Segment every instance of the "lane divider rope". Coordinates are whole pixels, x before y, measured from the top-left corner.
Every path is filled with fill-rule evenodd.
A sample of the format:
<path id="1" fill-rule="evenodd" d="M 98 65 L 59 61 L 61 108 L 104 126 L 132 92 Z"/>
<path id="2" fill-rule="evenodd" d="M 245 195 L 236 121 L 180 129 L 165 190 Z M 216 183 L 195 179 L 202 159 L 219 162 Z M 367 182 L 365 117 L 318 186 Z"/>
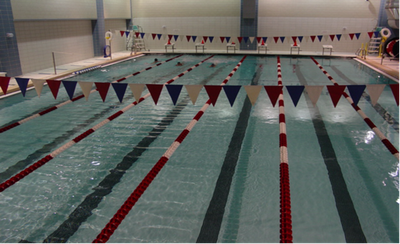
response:
<path id="1" fill-rule="evenodd" d="M 69 148 L 80 141 L 88 136 L 106 124 L 118 117 L 125 112 L 150 96 L 150 93 L 147 94 L 140 98 L 138 102 L 136 101 L 117 112 L 88 130 L 81 134 L 75 138 L 52 152 L 43 158 L 33 164 L 27 168 L 18 173 L 14 176 L 4 182 L 0 184 L 0 192 L 2 192 L 6 189 L 13 185 L 20 180 L 54 158 L 62 152 Z M 185 74 L 190 71 L 186 71 L 163 84 L 169 84 L 179 78 Z M 194 69 L 215 55 L 212 55 L 194 66 L 191 67 L 190 70 Z"/>
<path id="2" fill-rule="evenodd" d="M 37 117 L 40 117 L 61 107 L 72 102 L 74 102 L 84 97 L 84 95 L 83 94 L 78 96 L 59 104 L 42 111 L 36 114 L 30 116 L 26 118 L 11 124 L 0 128 L 0 133 L 2 133 L 18 126 L 24 123 Z M 154 67 L 159 66 L 174 59 L 181 57 L 183 54 L 177 56 L 161 62 L 155 65 L 134 73 L 125 77 L 119 79 L 112 82 L 110 83 L 117 83 L 127 79 L 133 76 L 135 76 L 143 72 L 151 69 Z M 94 89 L 90 91 L 90 94 L 96 92 L 97 90 L 98 89 Z"/>
<path id="3" fill-rule="evenodd" d="M 119 209 L 110 220 L 100 233 L 93 241 L 93 243 L 102 243 L 107 242 L 114 232 L 118 227 L 151 183 L 170 158 L 186 137 L 210 105 L 212 100 L 210 98 L 191 121 L 170 146 L 141 182 L 132 193 Z M 225 85 L 241 65 L 244 60 L 247 56 L 244 56 L 235 67 L 222 83 L 221 85 Z"/>
<path id="4" fill-rule="evenodd" d="M 279 108 L 279 120 L 280 132 L 279 136 L 280 152 L 280 243 L 292 243 L 293 241 L 292 233 L 291 202 L 290 190 L 289 171 L 288 158 L 287 141 L 286 126 L 284 104 L 283 89 L 282 89 L 278 98 Z M 281 65 L 279 56 L 277 56 L 277 63 L 278 85 L 283 86 L 282 82 Z"/>
<path id="5" fill-rule="evenodd" d="M 381 141 L 392 154 L 399 160 L 399 152 L 396 148 L 386 137 L 376 126 L 366 114 L 362 111 L 358 105 L 355 105 L 354 102 L 350 96 L 345 92 L 342 93 L 342 94 L 352 106 L 356 111 L 363 119 L 365 122 L 374 132 L 381 140 Z M 335 86 L 338 86 L 338 84 L 328 73 L 312 56 L 311 58 L 314 62 L 319 68 L 328 78 L 329 80 L 333 82 Z"/>

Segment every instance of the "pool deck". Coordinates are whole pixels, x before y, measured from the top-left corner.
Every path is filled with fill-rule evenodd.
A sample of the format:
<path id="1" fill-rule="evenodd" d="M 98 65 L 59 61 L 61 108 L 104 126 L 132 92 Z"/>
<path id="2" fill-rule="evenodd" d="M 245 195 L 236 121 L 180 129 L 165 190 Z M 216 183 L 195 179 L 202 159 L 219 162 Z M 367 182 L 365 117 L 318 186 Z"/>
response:
<path id="1" fill-rule="evenodd" d="M 52 79 L 56 80 L 72 74 L 77 71 L 101 65 L 109 64 L 140 56 L 143 54 L 165 54 L 165 49 L 160 49 L 158 50 L 153 50 L 144 52 L 140 52 L 131 55 L 130 51 L 124 51 L 113 53 L 113 59 L 101 57 L 95 57 L 67 64 L 56 66 L 56 73 L 53 67 L 28 73 L 18 76 L 19 78 L 42 79 Z M 384 59 L 381 66 L 381 57 L 369 56 L 365 59 L 358 57 L 354 54 L 350 53 L 332 52 L 332 56 L 325 53 L 324 57 L 353 57 L 358 61 L 371 66 L 385 74 L 399 83 L 399 60 L 391 60 L 387 58 Z M 299 55 L 295 52 L 291 55 L 289 51 L 268 51 L 267 54 L 262 52 L 245 50 L 236 50 L 235 53 L 230 50 L 228 54 L 225 50 L 207 50 L 207 52 L 198 52 L 199 55 L 205 54 L 242 55 L 258 55 L 263 56 L 268 55 L 310 56 L 322 56 L 322 52 L 317 52 L 301 51 Z M 17 92 L 19 88 L 14 78 L 11 78 L 7 94 L 8 93 Z M 197 54 L 194 50 L 180 50 L 175 49 L 173 54 Z M 29 82 L 28 87 L 33 86 L 32 82 Z M 4 94 L 0 89 L 0 95 Z M 171 55 L 170 49 L 167 53 Z"/>

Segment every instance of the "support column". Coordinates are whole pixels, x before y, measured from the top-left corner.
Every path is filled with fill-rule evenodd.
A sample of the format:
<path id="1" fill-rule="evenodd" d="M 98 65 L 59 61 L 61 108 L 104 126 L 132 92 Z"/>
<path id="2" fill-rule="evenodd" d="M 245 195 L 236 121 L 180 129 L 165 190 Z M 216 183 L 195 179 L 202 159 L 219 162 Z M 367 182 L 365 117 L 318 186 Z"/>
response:
<path id="1" fill-rule="evenodd" d="M 14 22 L 11 4 L 11 0 L 1 0 L 0 3 L 0 72 L 7 72 L 7 77 L 13 77 L 17 76 L 22 75 L 22 72 L 18 49 L 17 40 L 15 32 Z"/>
<path id="2" fill-rule="evenodd" d="M 97 20 L 93 20 L 92 22 L 93 32 L 94 56 L 103 56 L 103 50 L 106 43 L 105 40 L 105 24 L 104 11 L 104 7 L 103 0 L 96 0 L 97 14 Z"/>
<path id="3" fill-rule="evenodd" d="M 242 37 L 257 37 L 258 23 L 258 0 L 241 0 L 241 13 L 240 36 Z M 240 45 L 240 50 L 257 50 L 257 42 L 250 43 L 250 39 L 246 44 L 243 39 Z"/>

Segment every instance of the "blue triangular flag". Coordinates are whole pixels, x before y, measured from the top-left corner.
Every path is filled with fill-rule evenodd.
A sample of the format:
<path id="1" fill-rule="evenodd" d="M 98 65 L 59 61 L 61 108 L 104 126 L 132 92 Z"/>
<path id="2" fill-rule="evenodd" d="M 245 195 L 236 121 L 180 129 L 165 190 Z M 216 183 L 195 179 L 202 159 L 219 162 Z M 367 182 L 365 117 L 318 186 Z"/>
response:
<path id="1" fill-rule="evenodd" d="M 183 85 L 166 85 L 166 87 L 170 96 L 172 100 L 174 105 L 176 105 L 177 100 L 181 92 Z"/>
<path id="2" fill-rule="evenodd" d="M 162 34 L 157 34 L 158 39 L 160 40 L 162 36 Z"/>
<path id="3" fill-rule="evenodd" d="M 320 42 L 321 42 L 321 41 L 323 37 L 323 35 L 319 35 L 317 36 Z"/>
<path id="4" fill-rule="evenodd" d="M 63 80 L 62 82 L 64 87 L 65 88 L 68 95 L 71 101 L 73 98 L 74 93 L 76 86 L 77 82 L 75 81 L 67 81 Z"/>
<path id="5" fill-rule="evenodd" d="M 357 105 L 366 87 L 366 85 L 347 85 L 348 90 L 353 101 L 355 105 Z"/>
<path id="6" fill-rule="evenodd" d="M 15 78 L 18 84 L 18 85 L 20 88 L 22 94 L 25 98 L 25 95 L 27 87 L 29 80 L 29 78 Z"/>
<path id="7" fill-rule="evenodd" d="M 280 37 L 281 42 L 283 43 L 285 39 L 284 35 L 283 37 Z"/>
<path id="8" fill-rule="evenodd" d="M 198 36 L 192 36 L 193 43 L 194 41 L 195 43 L 195 41 L 197 37 Z"/>
<path id="9" fill-rule="evenodd" d="M 225 37 L 227 43 L 229 43 L 230 39 L 230 37 Z"/>
<path id="10" fill-rule="evenodd" d="M 244 42 L 247 43 L 249 39 L 249 37 L 243 37 Z"/>
<path id="11" fill-rule="evenodd" d="M 145 33 L 140 33 L 141 38 L 143 39 L 145 35 Z"/>
<path id="12" fill-rule="evenodd" d="M 303 37 L 303 36 L 298 36 L 299 41 L 301 44 Z"/>
<path id="13" fill-rule="evenodd" d="M 123 98 L 127 88 L 127 83 L 112 83 L 113 88 L 120 102 L 121 104 L 123 99 Z"/>
<path id="14" fill-rule="evenodd" d="M 212 43 L 214 36 L 209 36 L 210 43 Z"/>
<path id="15" fill-rule="evenodd" d="M 374 37 L 377 37 L 375 38 L 379 37 L 379 33 L 381 33 L 379 31 L 375 31 L 374 33 Z"/>
<path id="16" fill-rule="evenodd" d="M 125 32 L 126 36 L 127 37 L 128 37 L 130 33 L 131 32 L 127 31 Z"/>
<path id="17" fill-rule="evenodd" d="M 177 40 L 179 36 L 180 35 L 174 35 L 175 42 L 176 40 L 177 42 Z"/>
<path id="18" fill-rule="evenodd" d="M 224 91 L 232 107 L 237 96 L 239 91 L 240 91 L 241 86 L 223 86 Z"/>
<path id="19" fill-rule="evenodd" d="M 304 89 L 304 86 L 286 86 L 286 87 L 295 107 L 297 106 L 299 100 Z"/>
<path id="20" fill-rule="evenodd" d="M 342 35 L 341 34 L 337 34 L 336 36 L 338 40 L 339 42 L 340 40 Z"/>
<path id="21" fill-rule="evenodd" d="M 262 38 L 265 44 L 265 42 L 266 42 L 268 37 L 262 37 Z"/>
<path id="22" fill-rule="evenodd" d="M 355 33 L 357 40 L 359 39 L 361 33 Z"/>

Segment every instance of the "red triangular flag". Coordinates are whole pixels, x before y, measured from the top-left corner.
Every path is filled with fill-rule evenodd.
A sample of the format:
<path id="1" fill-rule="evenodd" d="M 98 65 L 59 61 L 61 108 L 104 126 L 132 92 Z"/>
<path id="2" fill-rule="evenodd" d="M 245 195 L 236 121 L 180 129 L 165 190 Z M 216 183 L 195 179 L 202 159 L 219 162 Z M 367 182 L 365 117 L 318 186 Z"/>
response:
<path id="1" fill-rule="evenodd" d="M 10 77 L 0 77 L 0 87 L 1 87 L 4 94 L 6 94 L 8 89 L 10 79 L 12 78 Z"/>
<path id="2" fill-rule="evenodd" d="M 334 39 L 335 35 L 329 35 L 332 41 L 334 41 Z"/>
<path id="3" fill-rule="evenodd" d="M 136 38 L 139 38 L 139 34 L 141 34 L 139 32 L 135 32 Z"/>
<path id="4" fill-rule="evenodd" d="M 344 85 L 328 85 L 327 88 L 334 106 L 335 107 L 343 94 L 344 90 L 347 87 Z"/>
<path id="5" fill-rule="evenodd" d="M 186 37 L 188 42 L 190 41 L 191 37 L 192 36 L 187 35 Z"/>
<path id="6" fill-rule="evenodd" d="M 310 37 L 312 41 L 313 43 L 314 41 L 316 37 L 317 36 L 310 36 Z"/>
<path id="7" fill-rule="evenodd" d="M 390 84 L 390 87 L 395 98 L 397 105 L 398 107 L 399 105 L 399 84 Z"/>
<path id="8" fill-rule="evenodd" d="M 220 39 L 222 44 L 224 41 L 225 39 L 226 38 L 221 36 Z"/>
<path id="9" fill-rule="evenodd" d="M 354 33 L 349 33 L 349 35 L 351 39 L 352 41 L 354 37 Z"/>
<path id="10" fill-rule="evenodd" d="M 265 46 L 265 43 L 263 39 L 262 40 L 261 45 L 264 46 Z"/>
<path id="11" fill-rule="evenodd" d="M 60 80 L 46 80 L 47 83 L 55 99 L 57 98 L 58 93 L 61 82 Z"/>
<path id="12" fill-rule="evenodd" d="M 109 88 L 111 83 L 99 82 L 95 82 L 95 84 L 100 95 L 103 101 L 104 102 L 106 98 Z"/>
<path id="13" fill-rule="evenodd" d="M 368 32 L 369 37 L 372 38 L 372 37 L 374 33 L 375 32 Z"/>
<path id="14" fill-rule="evenodd" d="M 294 43 L 297 43 L 297 36 L 292 36 L 292 39 Z"/>
<path id="15" fill-rule="evenodd" d="M 152 35 L 153 41 L 157 35 L 157 34 L 152 33 Z"/>
<path id="16" fill-rule="evenodd" d="M 241 42 L 243 38 L 244 37 L 237 37 L 237 38 L 239 42 L 240 44 Z"/>
<path id="17" fill-rule="evenodd" d="M 208 39 L 208 36 L 203 36 L 203 39 L 206 43 Z M 201 43 L 204 44 L 204 42 Z"/>
<path id="18" fill-rule="evenodd" d="M 260 42 L 262 39 L 262 37 L 256 37 L 258 43 L 260 43 Z"/>
<path id="19" fill-rule="evenodd" d="M 268 95 L 273 106 L 274 108 L 276 103 L 276 102 L 281 92 L 282 92 L 283 86 L 264 86 L 265 89 Z"/>
<path id="20" fill-rule="evenodd" d="M 148 91 L 149 89 L 150 94 L 152 97 L 155 104 L 157 105 L 158 100 L 161 92 L 164 85 L 160 84 L 146 84 Z"/>
<path id="21" fill-rule="evenodd" d="M 171 40 L 173 36 L 174 35 L 169 34 L 168 37 L 169 40 Z"/>
<path id="22" fill-rule="evenodd" d="M 279 37 L 273 37 L 275 42 L 276 44 L 279 39 Z"/>
<path id="23" fill-rule="evenodd" d="M 218 85 L 205 85 L 204 87 L 211 101 L 211 103 L 214 107 L 219 95 L 222 88 L 222 86 Z"/>
<path id="24" fill-rule="evenodd" d="M 125 33 L 125 31 L 120 31 L 120 33 L 122 38 Z"/>

